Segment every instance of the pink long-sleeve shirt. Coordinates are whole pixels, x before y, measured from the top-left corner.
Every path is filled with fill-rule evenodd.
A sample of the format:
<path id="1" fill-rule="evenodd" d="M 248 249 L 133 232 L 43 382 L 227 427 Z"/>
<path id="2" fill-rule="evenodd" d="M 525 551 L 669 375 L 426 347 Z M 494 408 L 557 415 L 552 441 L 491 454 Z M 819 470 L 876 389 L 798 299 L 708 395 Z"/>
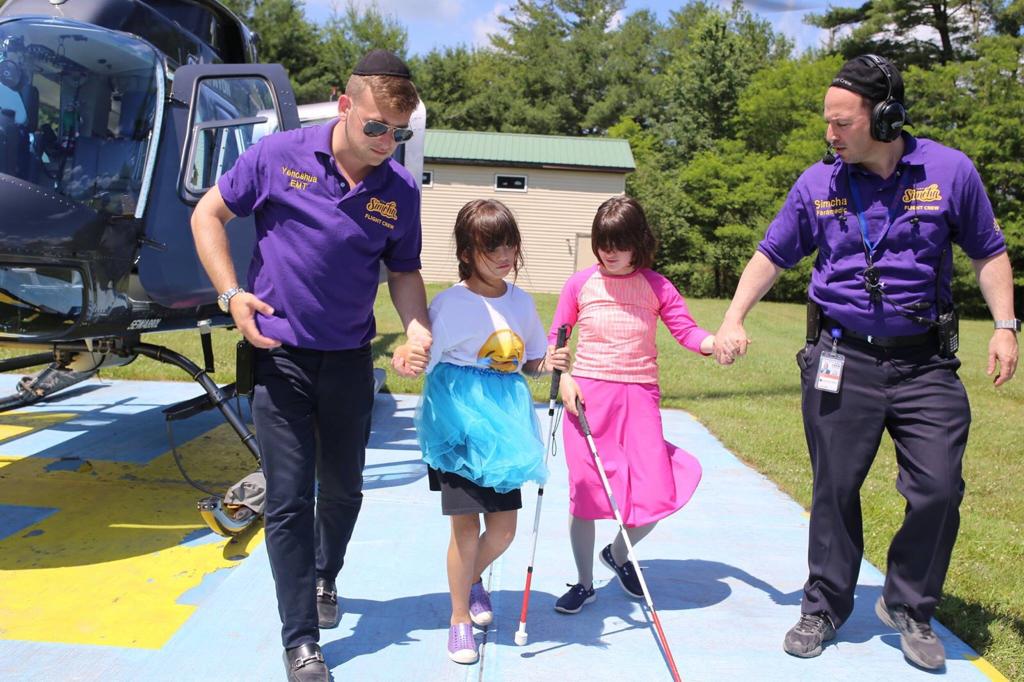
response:
<path id="1" fill-rule="evenodd" d="M 677 341 L 687 349 L 699 353 L 700 343 L 711 333 L 699 327 L 690 314 L 683 298 L 668 279 L 649 269 L 641 269 L 627 275 L 616 276 L 603 273 L 598 264 L 571 275 L 562 290 L 549 335 L 549 343 L 555 343 L 558 329 L 563 323 L 578 329 L 578 344 L 572 372 L 574 376 L 628 383 L 658 383 L 656 338 L 657 322 L 660 318 Z"/>

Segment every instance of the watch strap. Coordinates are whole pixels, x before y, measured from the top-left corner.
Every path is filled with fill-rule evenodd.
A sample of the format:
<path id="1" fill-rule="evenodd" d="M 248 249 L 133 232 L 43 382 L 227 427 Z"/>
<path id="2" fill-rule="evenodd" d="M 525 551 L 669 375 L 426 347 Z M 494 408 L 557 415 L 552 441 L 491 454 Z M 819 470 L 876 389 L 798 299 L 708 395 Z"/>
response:
<path id="1" fill-rule="evenodd" d="M 239 286 L 230 288 L 218 296 L 218 302 L 223 310 L 227 311 L 229 304 L 231 298 L 240 293 L 244 293 L 245 289 Z"/>

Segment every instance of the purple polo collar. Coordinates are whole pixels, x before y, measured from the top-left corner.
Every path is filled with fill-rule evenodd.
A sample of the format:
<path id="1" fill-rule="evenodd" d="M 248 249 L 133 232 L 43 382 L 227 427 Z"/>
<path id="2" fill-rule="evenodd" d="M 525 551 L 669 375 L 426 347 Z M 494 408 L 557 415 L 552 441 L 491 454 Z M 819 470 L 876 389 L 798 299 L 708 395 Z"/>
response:
<path id="1" fill-rule="evenodd" d="M 322 124 L 318 142 L 313 150 L 314 154 L 320 159 L 324 167 L 337 174 L 341 179 L 341 174 L 334 157 L 332 144 L 334 128 L 340 123 L 340 118 L 336 118 L 333 122 Z M 385 160 L 368 174 L 360 184 L 363 189 L 370 191 L 380 188 L 388 181 L 390 169 L 390 160 Z"/>
<path id="2" fill-rule="evenodd" d="M 897 167 L 903 166 L 904 167 L 916 166 L 921 167 L 925 165 L 927 158 L 927 151 L 919 145 L 916 138 L 908 133 L 904 132 L 902 136 L 905 145 L 903 154 L 898 162 Z M 850 169 L 861 175 L 872 175 L 858 164 L 851 164 Z"/>

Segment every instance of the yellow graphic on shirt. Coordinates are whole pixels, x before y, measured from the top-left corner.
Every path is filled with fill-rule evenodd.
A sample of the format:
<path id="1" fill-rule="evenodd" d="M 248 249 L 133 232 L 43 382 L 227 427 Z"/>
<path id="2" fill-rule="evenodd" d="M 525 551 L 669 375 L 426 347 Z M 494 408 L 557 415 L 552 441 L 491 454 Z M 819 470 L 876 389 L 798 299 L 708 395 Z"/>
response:
<path id="1" fill-rule="evenodd" d="M 942 200 L 942 195 L 937 183 L 935 183 L 923 188 L 916 188 L 912 187 L 905 190 L 902 198 L 904 203 L 919 202 L 936 202 Z"/>
<path id="2" fill-rule="evenodd" d="M 373 222 L 391 230 L 395 229 L 395 223 L 389 221 L 397 221 L 398 217 L 397 201 L 384 202 L 373 196 L 366 205 L 366 210 L 363 215 L 367 220 Z M 370 215 L 374 213 L 379 215 Z"/>
<path id="3" fill-rule="evenodd" d="M 914 212 L 915 215 L 921 212 L 939 212 L 943 210 L 943 205 L 936 202 L 941 202 L 943 198 L 941 191 L 937 183 L 933 183 L 925 188 L 918 188 L 912 187 L 905 190 L 902 196 L 904 212 Z"/>
<path id="4" fill-rule="evenodd" d="M 815 212 L 817 216 L 833 215 L 845 213 L 849 201 L 845 198 L 834 197 L 827 199 L 814 199 Z"/>
<path id="5" fill-rule="evenodd" d="M 478 363 L 495 371 L 510 373 L 517 371 L 523 360 L 525 349 L 522 339 L 510 329 L 504 329 L 495 332 L 489 337 L 478 353 Z"/>
<path id="6" fill-rule="evenodd" d="M 367 212 L 375 212 L 386 218 L 396 221 L 398 217 L 397 202 L 393 201 L 388 202 L 384 202 L 374 196 L 366 205 Z"/>
<path id="7" fill-rule="evenodd" d="M 318 183 L 318 177 L 304 171 L 300 171 L 283 165 L 281 167 L 281 173 L 289 178 L 289 186 L 301 190 L 305 190 L 312 183 Z"/>

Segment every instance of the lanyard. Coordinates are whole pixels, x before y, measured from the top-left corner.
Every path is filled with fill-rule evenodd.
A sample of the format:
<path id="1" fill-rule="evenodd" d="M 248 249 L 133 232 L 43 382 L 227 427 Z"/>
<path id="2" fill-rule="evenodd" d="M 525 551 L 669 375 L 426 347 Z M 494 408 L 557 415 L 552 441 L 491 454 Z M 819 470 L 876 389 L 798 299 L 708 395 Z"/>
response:
<path id="1" fill-rule="evenodd" d="M 893 199 L 888 210 L 888 219 L 881 233 L 873 245 L 870 240 L 868 230 L 868 223 L 861 199 L 858 187 L 853 177 L 849 166 L 846 167 L 849 188 L 865 249 L 865 255 L 870 268 L 872 264 L 872 253 L 884 239 L 895 219 L 897 208 L 901 201 L 901 191 L 903 187 L 903 178 L 898 182 Z M 909 169 L 905 174 L 909 176 Z"/>

